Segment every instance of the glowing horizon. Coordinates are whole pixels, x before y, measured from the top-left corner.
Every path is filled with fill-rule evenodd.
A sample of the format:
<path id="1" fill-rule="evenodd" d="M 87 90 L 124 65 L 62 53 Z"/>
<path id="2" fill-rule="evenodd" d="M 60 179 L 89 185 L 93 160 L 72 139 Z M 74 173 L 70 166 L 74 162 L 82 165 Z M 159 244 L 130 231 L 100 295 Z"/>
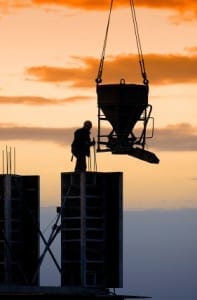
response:
<path id="1" fill-rule="evenodd" d="M 93 123 L 92 133 L 96 138 L 97 120 L 97 105 L 95 79 L 97 75 L 107 21 L 109 5 L 105 0 L 99 2 L 78 0 L 52 1 L 16 1 L 1 1 L 0 5 L 1 17 L 0 21 L 2 46 L 0 59 L 1 67 L 0 106 L 1 110 L 0 135 L 1 150 L 5 149 L 5 145 L 15 147 L 17 152 L 17 173 L 35 173 L 41 175 L 41 201 L 47 205 L 59 202 L 59 177 L 61 172 L 73 170 L 73 165 L 70 161 L 70 147 L 73 131 L 82 125 L 84 119 L 91 119 Z M 197 61 L 196 29 L 197 1 L 179 1 L 179 4 L 168 1 L 161 3 L 155 0 L 147 1 L 140 0 L 136 9 L 141 43 L 147 73 L 150 84 L 149 102 L 153 107 L 153 116 L 155 120 L 155 135 L 148 143 L 148 150 L 155 152 L 160 158 L 160 164 L 154 167 L 146 163 L 133 158 L 103 154 L 97 154 L 99 171 L 124 171 L 125 189 L 125 208 L 163 208 L 196 207 L 194 196 L 196 192 L 197 138 L 196 105 Z M 132 28 L 131 14 L 128 5 L 129 1 L 116 1 L 112 15 L 104 65 L 103 83 L 118 82 L 123 78 L 128 82 L 142 82 L 134 34 Z M 135 185 L 131 190 L 131 183 Z"/>

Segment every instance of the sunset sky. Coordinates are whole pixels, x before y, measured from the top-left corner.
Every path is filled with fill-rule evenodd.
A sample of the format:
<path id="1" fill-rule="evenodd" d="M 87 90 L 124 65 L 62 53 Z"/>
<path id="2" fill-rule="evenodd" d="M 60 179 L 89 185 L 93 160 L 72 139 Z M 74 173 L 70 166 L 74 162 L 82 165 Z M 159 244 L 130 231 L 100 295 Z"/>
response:
<path id="1" fill-rule="evenodd" d="M 75 161 L 71 162 L 70 146 L 75 128 L 82 126 L 83 120 L 90 119 L 93 123 L 92 136 L 97 137 L 97 100 L 95 79 L 97 75 L 105 34 L 111 0 L 94 1 L 90 0 L 0 0 L 0 36 L 1 40 L 0 71 L 0 108 L 1 112 L 0 129 L 0 148 L 3 154 L 6 148 L 16 151 L 16 173 L 22 175 L 40 175 L 41 185 L 41 206 L 60 204 L 60 172 L 73 172 Z M 146 209 L 159 208 L 164 209 L 197 208 L 197 97 L 197 0 L 166 1 L 150 0 L 135 0 L 135 6 L 141 44 L 147 75 L 150 85 L 149 103 L 153 106 L 152 115 L 155 121 L 154 139 L 148 140 L 147 149 L 155 153 L 160 158 L 160 163 L 155 165 L 127 156 L 113 155 L 109 153 L 97 153 L 97 170 L 103 172 L 123 172 L 124 198 L 124 209 Z M 119 83 L 121 78 L 125 78 L 126 83 L 142 83 L 129 0 L 114 0 L 104 65 L 103 83 Z M 1 163 L 3 173 L 3 157 Z M 94 154 L 92 152 L 92 166 Z"/>

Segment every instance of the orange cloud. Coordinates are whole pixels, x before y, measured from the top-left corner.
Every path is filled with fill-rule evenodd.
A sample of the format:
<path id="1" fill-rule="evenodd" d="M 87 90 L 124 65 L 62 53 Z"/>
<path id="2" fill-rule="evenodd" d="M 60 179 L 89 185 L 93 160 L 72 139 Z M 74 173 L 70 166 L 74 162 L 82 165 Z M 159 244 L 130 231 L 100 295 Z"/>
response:
<path id="1" fill-rule="evenodd" d="M 186 51 L 191 53 L 192 54 L 197 54 L 197 47 L 185 47 L 185 49 Z"/>
<path id="2" fill-rule="evenodd" d="M 156 85 L 187 83 L 197 83 L 197 54 L 189 55 L 176 55 L 168 54 L 164 55 L 156 54 L 145 54 L 144 58 L 147 76 L 151 84 Z M 99 62 L 96 58 L 86 57 L 84 58 L 79 58 L 83 63 L 83 67 L 73 68 L 64 68 L 44 66 L 32 67 L 26 69 L 26 74 L 31 76 L 39 81 L 56 83 L 57 82 L 66 82 L 74 87 L 93 87 L 97 76 Z M 143 82 L 137 55 L 120 55 L 116 57 L 112 57 L 104 62 L 103 83 L 104 81 L 113 82 L 119 82 L 122 77 L 128 82 Z"/>
<path id="3" fill-rule="evenodd" d="M 193 15 L 197 15 L 197 4 L 196 0 L 182 0 L 176 1 L 168 0 L 164 1 L 152 0 L 146 1 L 148 0 L 137 0 L 139 1 L 134 1 L 135 6 L 138 7 L 152 8 L 161 9 L 170 9 L 175 10 L 181 13 L 181 14 L 185 14 L 189 12 Z M 109 9 L 110 4 L 111 0 L 106 1 L 106 0 L 93 1 L 81 0 L 32 0 L 32 3 L 39 4 L 39 5 L 44 4 L 49 4 L 62 5 L 88 10 L 104 10 Z M 119 7 L 125 7 L 129 5 L 130 1 L 126 0 L 123 0 L 119 1 L 114 1 L 114 6 Z"/>
<path id="4" fill-rule="evenodd" d="M 85 10 L 108 10 L 110 6 L 111 0 L 106 1 L 106 0 L 93 1 L 81 0 L 28 0 L 30 1 L 24 0 L 1 0 L 0 5 L 1 10 L 8 12 L 9 9 L 14 8 L 21 8 L 30 7 L 34 5 L 62 6 L 67 7 Z M 159 9 L 173 10 L 177 12 L 186 19 L 190 20 L 196 18 L 197 14 L 197 4 L 196 0 L 180 0 L 176 1 L 168 0 L 164 1 L 152 0 L 146 1 L 148 0 L 139 0 L 135 2 L 135 7 L 139 7 Z M 114 1 L 114 7 L 124 7 L 129 6 L 130 2 L 129 0 L 122 0 L 120 1 Z"/>
<path id="5" fill-rule="evenodd" d="M 91 97 L 89 96 L 75 96 L 69 97 L 62 99 L 50 99 L 42 97 L 26 96 L 0 96 L 0 105 L 3 104 L 9 105 L 10 104 L 32 105 L 41 105 L 39 106 L 46 105 L 60 105 L 64 104 L 77 102 L 81 101 L 85 101 L 91 99 Z"/>
<path id="6" fill-rule="evenodd" d="M 10 1 L 5 0 L 1 0 L 0 3 L 0 10 L 3 14 L 7 14 L 11 12 L 12 12 L 13 9 L 20 9 L 27 8 L 32 6 L 32 1 L 28 2 L 24 0 L 8 0 Z"/>
<path id="7" fill-rule="evenodd" d="M 162 151 L 197 151 L 197 126 L 193 126 L 188 123 L 181 124 L 169 125 L 164 128 L 159 128 L 155 129 L 155 134 L 153 139 L 151 139 L 151 148 L 153 148 Z M 73 133 L 77 128 L 54 128 L 32 127 L 25 127 L 18 126 L 14 124 L 0 124 L 0 141 L 16 140 L 20 140 L 43 141 L 57 143 L 64 146 L 68 145 L 69 147 L 73 137 Z M 92 131 L 92 135 L 96 136 L 96 127 Z"/>

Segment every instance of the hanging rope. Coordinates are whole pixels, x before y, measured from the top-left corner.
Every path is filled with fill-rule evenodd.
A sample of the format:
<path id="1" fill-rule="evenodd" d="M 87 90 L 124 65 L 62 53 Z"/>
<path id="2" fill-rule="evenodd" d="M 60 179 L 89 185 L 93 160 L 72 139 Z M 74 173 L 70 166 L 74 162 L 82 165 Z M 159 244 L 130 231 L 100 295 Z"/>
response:
<path id="1" fill-rule="evenodd" d="M 112 9 L 113 4 L 113 0 L 111 0 L 110 10 L 108 18 L 107 26 L 105 36 L 103 47 L 100 63 L 98 73 L 96 80 L 95 80 L 97 84 L 101 83 L 102 81 L 102 75 L 104 62 L 105 54 L 106 47 L 108 34 L 110 21 Z"/>
<path id="2" fill-rule="evenodd" d="M 137 47 L 141 72 L 143 79 L 143 83 L 146 85 L 148 85 L 149 81 L 148 81 L 146 72 L 145 67 L 145 65 L 142 52 L 141 44 L 140 40 L 138 27 L 136 15 L 135 11 L 134 2 L 133 0 L 129 0 L 130 2 L 131 12 L 133 21 L 134 29 L 136 40 Z M 95 80 L 97 84 L 101 83 L 102 81 L 102 76 L 104 64 L 105 54 L 107 41 L 108 35 L 109 27 L 111 16 L 112 9 L 113 5 L 113 0 L 111 0 L 110 8 L 107 25 L 106 30 L 103 47 L 101 58 L 99 66 L 98 73 L 96 80 Z"/>
<path id="3" fill-rule="evenodd" d="M 148 81 L 146 73 L 144 60 L 143 57 L 141 45 L 139 33 L 137 21 L 135 10 L 134 4 L 134 0 L 130 0 L 130 4 L 132 17 L 133 21 L 134 29 L 136 40 L 137 47 L 138 51 L 139 60 L 141 71 L 141 72 L 143 79 L 143 83 L 146 85 L 148 85 L 149 81 Z"/>

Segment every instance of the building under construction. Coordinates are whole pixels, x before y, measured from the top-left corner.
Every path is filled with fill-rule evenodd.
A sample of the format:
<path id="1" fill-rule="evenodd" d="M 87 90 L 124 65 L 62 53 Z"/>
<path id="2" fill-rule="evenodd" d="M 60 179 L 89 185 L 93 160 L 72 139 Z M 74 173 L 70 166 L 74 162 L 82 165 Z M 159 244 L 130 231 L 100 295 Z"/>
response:
<path id="1" fill-rule="evenodd" d="M 115 295 L 114 289 L 123 287 L 123 174 L 119 172 L 95 172 L 61 172 L 61 204 L 57 209 L 58 215 L 47 242 L 41 232 L 39 226 L 39 176 L 23 176 L 6 174 L 0 175 L 0 224 L 1 228 L 0 237 L 0 295 L 45 295 L 87 297 L 107 299 L 112 297 L 123 298 L 151 298 L 141 296 Z M 111 0 L 110 10 L 99 68 L 96 83 L 98 114 L 97 152 L 110 152 L 116 155 L 128 155 L 152 163 L 158 164 L 159 160 L 155 154 L 146 149 L 147 138 L 153 138 L 154 126 L 154 120 L 151 115 L 152 107 L 148 102 L 149 85 L 140 43 L 137 23 L 133 1 L 130 2 L 143 84 L 127 83 L 123 77 L 116 83 L 101 84 L 107 38 L 113 1 Z M 59 287 L 42 287 L 39 283 L 39 277 L 40 267 L 47 251 L 50 254 L 61 276 L 61 282 Z M 50 247 L 59 232 L 61 236 L 61 261 L 59 265 Z M 44 253 L 39 254 L 39 241 L 41 237 L 45 245 Z"/>
<path id="2" fill-rule="evenodd" d="M 60 268 L 61 282 L 59 287 L 40 286 L 39 280 L 40 268 L 45 254 L 48 250 L 52 254 L 50 247 L 54 238 L 49 237 L 49 241 L 45 241 L 45 250 L 40 255 L 39 242 L 43 236 L 39 227 L 39 176 L 25 176 L 5 174 L 0 175 L 0 190 L 1 194 L 0 205 L 0 220 L 1 228 L 0 251 L 0 294 L 12 296 L 19 295 L 35 295 L 44 296 L 49 295 L 86 297 L 107 299 L 113 297 L 122 299 L 127 298 L 147 298 L 143 297 L 117 295 L 111 291 L 123 287 L 123 211 L 122 202 L 123 180 L 122 173 L 118 172 L 111 173 L 97 172 L 63 172 L 61 176 L 61 206 L 57 208 L 58 213 L 56 221 L 52 228 L 56 233 L 51 236 L 55 237 L 57 233 L 61 233 L 61 264 Z"/>

